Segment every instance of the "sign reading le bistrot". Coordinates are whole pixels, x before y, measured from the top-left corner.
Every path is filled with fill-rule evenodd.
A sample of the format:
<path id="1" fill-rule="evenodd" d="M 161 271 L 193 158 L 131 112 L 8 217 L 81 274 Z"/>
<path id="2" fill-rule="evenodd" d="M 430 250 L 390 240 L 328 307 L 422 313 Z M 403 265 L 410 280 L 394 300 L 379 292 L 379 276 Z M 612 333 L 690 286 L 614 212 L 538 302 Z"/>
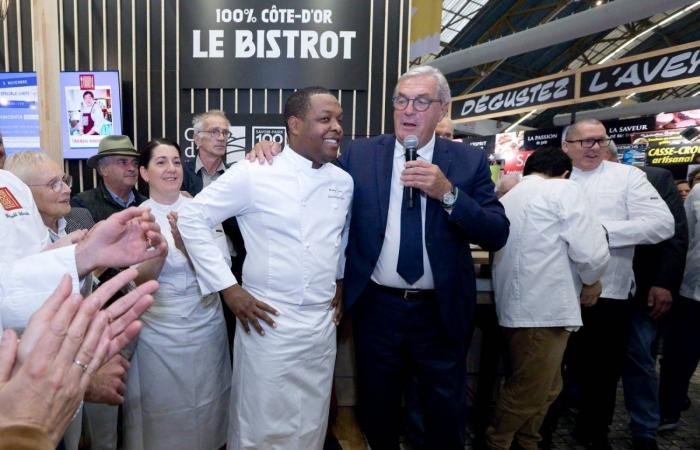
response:
<path id="1" fill-rule="evenodd" d="M 277 2 L 261 0 L 180 1 L 180 85 L 184 88 L 219 88 L 292 89 L 306 86 L 317 85 L 332 89 L 352 89 L 363 90 L 367 88 L 369 42 L 370 0 L 336 1 L 304 0 Z"/>

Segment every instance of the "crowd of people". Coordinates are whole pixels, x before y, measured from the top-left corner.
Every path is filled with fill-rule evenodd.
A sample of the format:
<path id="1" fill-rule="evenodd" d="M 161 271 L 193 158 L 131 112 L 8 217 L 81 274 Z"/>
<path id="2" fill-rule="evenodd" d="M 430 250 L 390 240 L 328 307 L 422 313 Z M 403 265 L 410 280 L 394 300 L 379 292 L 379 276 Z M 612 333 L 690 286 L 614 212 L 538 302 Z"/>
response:
<path id="1" fill-rule="evenodd" d="M 582 120 L 564 129 L 561 146 L 537 149 L 527 160 L 522 177 L 507 177 L 495 187 L 486 155 L 454 141 L 449 117 L 450 89 L 443 74 L 431 67 L 415 67 L 400 77 L 392 96 L 394 133 L 343 143 L 343 109 L 333 93 L 319 86 L 296 90 L 284 103 L 287 144 L 258 143 L 245 160 L 229 166 L 225 159 L 230 123 L 224 112 L 213 110 L 195 116 L 193 123 L 197 157 L 186 162 L 177 143 L 161 137 L 136 150 L 128 136 L 105 136 L 87 165 L 101 176 L 97 188 L 71 196 L 72 179 L 60 165 L 39 151 L 11 154 L 0 173 L 3 233 L 0 278 L 0 329 L 5 328 L 0 348 L 0 448 L 78 449 L 81 434 L 89 436 L 93 449 L 117 449 L 120 417 L 123 449 L 332 449 L 328 432 L 337 344 L 337 327 L 344 316 L 352 318 L 357 374 L 358 422 L 373 450 L 398 450 L 404 433 L 413 449 L 464 449 L 466 436 L 466 361 L 477 309 L 472 245 L 491 252 L 495 310 L 503 343 L 505 378 L 493 410 L 483 419 L 482 448 L 532 450 L 551 445 L 551 435 L 564 406 L 578 409 L 574 437 L 588 448 L 607 449 L 618 381 L 622 379 L 635 449 L 656 449 L 656 432 L 676 428 L 687 397 L 688 384 L 700 357 L 700 247 L 700 174 L 691 173 L 687 184 L 675 183 L 669 171 L 618 164 L 604 126 L 596 120 Z M 660 378 L 656 374 L 658 336 L 663 336 Z"/>

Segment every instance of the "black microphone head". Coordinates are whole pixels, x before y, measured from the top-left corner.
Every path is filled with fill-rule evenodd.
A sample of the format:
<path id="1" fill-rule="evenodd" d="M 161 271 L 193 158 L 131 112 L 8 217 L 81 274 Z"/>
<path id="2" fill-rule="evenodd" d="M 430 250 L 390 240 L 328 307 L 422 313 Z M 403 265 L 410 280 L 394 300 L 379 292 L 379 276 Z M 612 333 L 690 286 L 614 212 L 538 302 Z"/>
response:
<path id="1" fill-rule="evenodd" d="M 416 149 L 418 145 L 418 138 L 414 135 L 408 135 L 404 140 L 404 148 L 407 149 Z"/>

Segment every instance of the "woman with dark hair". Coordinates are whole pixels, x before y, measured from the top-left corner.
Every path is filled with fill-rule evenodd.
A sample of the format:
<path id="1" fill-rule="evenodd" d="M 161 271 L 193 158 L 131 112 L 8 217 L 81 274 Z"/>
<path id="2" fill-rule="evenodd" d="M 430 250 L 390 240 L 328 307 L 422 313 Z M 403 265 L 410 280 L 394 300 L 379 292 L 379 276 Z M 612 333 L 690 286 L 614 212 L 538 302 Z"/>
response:
<path id="1" fill-rule="evenodd" d="M 142 204 L 150 208 L 168 243 L 168 254 L 160 267 L 139 265 L 139 282 L 156 278 L 160 284 L 154 303 L 142 317 L 143 327 L 129 368 L 124 409 L 125 419 L 125 450 L 215 450 L 225 445 L 231 373 L 225 324 L 218 293 L 202 297 L 195 273 L 177 229 L 177 213 L 190 199 L 180 194 L 183 177 L 179 146 L 167 139 L 157 139 L 147 143 L 140 153 L 140 176 L 148 183 L 150 198 Z M 212 233 L 221 235 L 223 244 L 222 253 L 227 256 L 223 233 Z"/>

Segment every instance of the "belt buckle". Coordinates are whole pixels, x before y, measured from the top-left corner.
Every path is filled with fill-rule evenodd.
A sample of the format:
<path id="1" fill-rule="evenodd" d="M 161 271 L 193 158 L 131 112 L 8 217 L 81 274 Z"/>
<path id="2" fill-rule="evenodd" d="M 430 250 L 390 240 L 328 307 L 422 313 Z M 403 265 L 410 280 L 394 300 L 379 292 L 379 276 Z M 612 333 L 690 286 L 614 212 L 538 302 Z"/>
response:
<path id="1" fill-rule="evenodd" d="M 409 300 L 410 298 L 408 297 L 412 294 L 417 294 L 421 291 L 417 290 L 404 290 L 403 295 L 403 299 L 405 300 Z"/>

